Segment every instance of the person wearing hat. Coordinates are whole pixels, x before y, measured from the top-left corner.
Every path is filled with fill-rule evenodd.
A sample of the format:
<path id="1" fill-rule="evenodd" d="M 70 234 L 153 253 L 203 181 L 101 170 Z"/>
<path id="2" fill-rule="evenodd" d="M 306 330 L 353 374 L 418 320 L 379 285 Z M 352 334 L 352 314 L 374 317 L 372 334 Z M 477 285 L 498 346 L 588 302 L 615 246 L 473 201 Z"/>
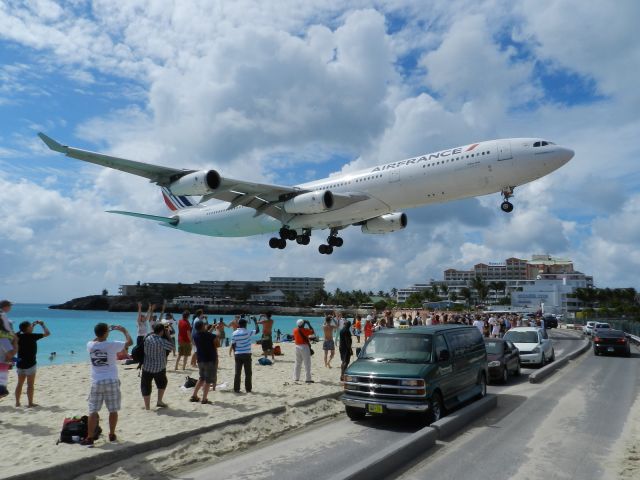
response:
<path id="1" fill-rule="evenodd" d="M 314 383 L 311 377 L 311 350 L 309 337 L 315 334 L 314 330 L 309 321 L 301 319 L 297 319 L 297 327 L 293 330 L 293 334 L 295 345 L 294 381 L 300 381 L 301 368 L 304 363 L 305 369 L 305 379 L 306 383 Z M 306 324 L 309 328 L 304 328 Z"/>

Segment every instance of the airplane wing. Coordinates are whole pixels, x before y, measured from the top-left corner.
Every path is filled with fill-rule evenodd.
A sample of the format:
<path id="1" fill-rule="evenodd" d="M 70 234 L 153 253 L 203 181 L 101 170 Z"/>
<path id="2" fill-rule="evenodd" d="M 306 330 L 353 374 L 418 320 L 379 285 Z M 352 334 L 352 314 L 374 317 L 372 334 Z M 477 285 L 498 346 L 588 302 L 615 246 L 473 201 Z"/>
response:
<path id="1" fill-rule="evenodd" d="M 284 213 L 281 204 L 285 201 L 309 190 L 301 189 L 294 187 L 256 183 L 224 177 L 220 177 L 220 186 L 214 191 L 201 197 L 200 203 L 213 199 L 229 202 L 229 209 L 241 206 L 252 208 L 256 210 L 256 216 L 266 214 L 282 221 Z M 52 150 L 76 159 L 118 170 L 146 178 L 160 186 L 170 187 L 171 183 L 188 174 L 196 172 L 196 170 L 178 169 L 139 162 L 80 149 L 63 145 L 42 133 L 37 133 L 43 142 Z M 334 194 L 335 208 L 343 208 L 348 205 L 367 199 L 368 195 L 360 194 Z M 131 213 L 113 212 L 128 215 Z"/>

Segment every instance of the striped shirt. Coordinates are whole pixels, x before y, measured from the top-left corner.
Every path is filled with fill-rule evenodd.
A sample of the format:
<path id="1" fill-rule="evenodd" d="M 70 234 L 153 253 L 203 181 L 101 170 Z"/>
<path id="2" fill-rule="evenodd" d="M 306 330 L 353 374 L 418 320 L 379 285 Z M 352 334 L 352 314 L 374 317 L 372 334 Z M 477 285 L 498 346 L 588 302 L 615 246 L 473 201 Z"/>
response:
<path id="1" fill-rule="evenodd" d="M 161 337 L 154 333 L 146 337 L 144 341 L 144 362 L 143 360 L 142 370 L 151 373 L 157 373 L 165 369 L 166 369 L 167 359 L 167 355 L 174 347 L 170 341 Z"/>
<path id="2" fill-rule="evenodd" d="M 250 331 L 245 328 L 238 328 L 233 332 L 232 337 L 232 344 L 235 348 L 235 355 L 244 354 L 251 354 L 251 339 L 256 333 L 255 329 Z"/>

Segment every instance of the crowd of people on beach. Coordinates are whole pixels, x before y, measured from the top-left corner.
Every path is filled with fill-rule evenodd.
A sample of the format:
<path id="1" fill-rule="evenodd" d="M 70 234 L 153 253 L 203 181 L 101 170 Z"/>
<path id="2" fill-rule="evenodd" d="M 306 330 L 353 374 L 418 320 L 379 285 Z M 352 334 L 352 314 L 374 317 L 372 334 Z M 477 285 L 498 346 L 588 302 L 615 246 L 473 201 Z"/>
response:
<path id="1" fill-rule="evenodd" d="M 116 430 L 121 403 L 120 381 L 118 375 L 118 363 L 139 364 L 140 390 L 145 410 L 150 410 L 153 385 L 157 388 L 155 406 L 160 409 L 169 407 L 163 400 L 168 383 L 167 372 L 170 355 L 175 357 L 174 370 L 187 370 L 187 363 L 199 373 L 189 400 L 205 405 L 212 404 L 208 394 L 216 389 L 218 377 L 219 349 L 228 347 L 228 355 L 233 356 L 235 365 L 233 391 L 240 394 L 243 377 L 245 392 L 250 393 L 253 387 L 252 343 L 259 343 L 262 351 L 258 363 L 271 366 L 281 352 L 280 345 L 274 345 L 274 320 L 269 312 L 258 317 L 237 315 L 227 324 L 223 318 L 209 320 L 201 309 L 192 314 L 185 310 L 176 323 L 172 313 L 165 313 L 165 304 L 157 315 L 156 305 L 150 304 L 145 313 L 140 302 L 137 316 L 135 341 L 124 326 L 99 323 L 94 327 L 95 338 L 86 343 L 91 365 L 91 382 L 88 399 L 89 410 L 87 432 L 95 432 L 99 422 L 99 413 L 104 404 L 108 411 L 109 441 L 117 441 Z M 325 316 L 320 337 L 308 320 L 299 319 L 290 334 L 275 328 L 276 343 L 291 342 L 296 346 L 292 380 L 299 383 L 304 367 L 304 382 L 313 384 L 311 356 L 315 354 L 312 345 L 322 341 L 324 367 L 331 370 L 337 347 L 340 359 L 340 381 L 354 354 L 354 343 L 366 342 L 376 331 L 387 328 L 402 328 L 443 324 L 462 324 L 476 326 L 485 337 L 498 338 L 514 326 L 539 326 L 537 318 L 524 318 L 520 315 L 467 312 L 439 312 L 408 310 L 389 310 L 379 314 L 357 315 L 349 320 L 339 311 Z M 8 317 L 12 304 L 4 299 L 0 304 L 0 398 L 8 395 L 8 373 L 15 362 L 17 374 L 15 393 L 16 406 L 21 406 L 23 387 L 27 384 L 27 407 L 37 407 L 34 400 L 36 370 L 37 342 L 51 333 L 43 321 L 21 322 L 16 333 Z M 93 445 L 94 435 L 89 433 L 80 443 Z M 110 340 L 110 333 L 122 332 L 124 340 Z M 226 338 L 225 327 L 232 330 L 231 338 Z M 33 332 L 39 326 L 43 333 Z"/>

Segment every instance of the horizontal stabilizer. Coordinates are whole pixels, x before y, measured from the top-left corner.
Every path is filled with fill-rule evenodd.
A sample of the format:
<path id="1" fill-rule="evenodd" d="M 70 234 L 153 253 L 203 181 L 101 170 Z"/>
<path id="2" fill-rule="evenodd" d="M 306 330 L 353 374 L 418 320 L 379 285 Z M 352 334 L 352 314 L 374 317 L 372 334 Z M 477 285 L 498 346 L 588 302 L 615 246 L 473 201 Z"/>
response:
<path id="1" fill-rule="evenodd" d="M 177 226 L 179 222 L 179 218 L 177 216 L 173 217 L 166 217 L 153 215 L 134 212 L 122 211 L 113 210 L 111 211 L 107 211 L 107 213 L 112 213 L 129 216 L 151 220 L 157 221 L 163 223 L 168 224 L 172 226 Z"/>

